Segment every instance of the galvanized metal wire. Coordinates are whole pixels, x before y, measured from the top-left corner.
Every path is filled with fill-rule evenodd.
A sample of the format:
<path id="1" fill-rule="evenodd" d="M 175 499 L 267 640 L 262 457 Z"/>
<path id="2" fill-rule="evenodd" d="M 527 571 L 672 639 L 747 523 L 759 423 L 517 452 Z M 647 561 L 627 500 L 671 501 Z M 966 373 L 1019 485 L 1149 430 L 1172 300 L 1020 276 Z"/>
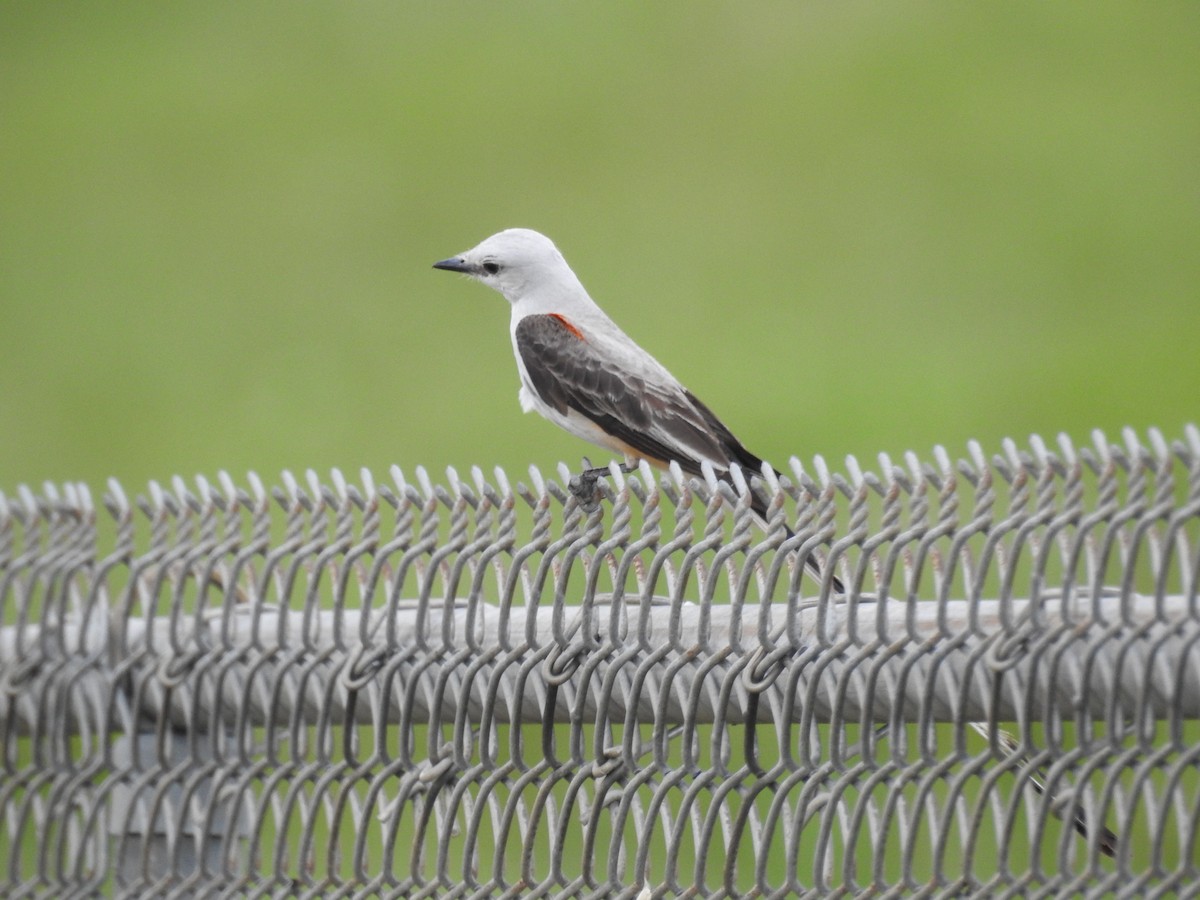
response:
<path id="1" fill-rule="evenodd" d="M 991 459 L 973 443 L 962 460 L 880 457 L 875 471 L 792 462 L 785 478 L 762 472 L 772 515 L 764 531 L 750 513 L 745 472 L 728 482 L 614 470 L 599 504 L 584 509 L 566 489 L 568 470 L 514 484 L 504 472 L 375 477 L 292 477 L 269 489 L 257 476 L 153 484 L 137 498 L 111 482 L 98 508 L 84 484 L 0 494 L 0 892 L 9 897 L 460 897 L 1194 896 L 1200 893 L 1200 432 L 1189 426 L 1181 438 L 1095 435 L 1088 446 L 1007 443 Z M 824 577 L 805 575 L 807 558 L 818 558 Z"/>

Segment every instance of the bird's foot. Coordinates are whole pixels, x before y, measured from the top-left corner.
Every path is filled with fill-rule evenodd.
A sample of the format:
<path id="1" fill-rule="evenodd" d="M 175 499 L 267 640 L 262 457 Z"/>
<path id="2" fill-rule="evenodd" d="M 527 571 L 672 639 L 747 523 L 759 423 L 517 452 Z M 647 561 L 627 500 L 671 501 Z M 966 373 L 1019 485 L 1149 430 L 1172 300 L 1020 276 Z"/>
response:
<path id="1" fill-rule="evenodd" d="M 611 473 L 608 467 L 592 467 L 589 460 L 585 457 L 583 462 L 586 467 L 578 475 L 571 478 L 568 483 L 568 489 L 585 512 L 591 512 L 598 508 L 602 496 L 598 486 L 599 479 L 607 476 Z M 634 470 L 629 464 L 623 464 L 620 468 L 623 473 L 628 473 Z"/>
<path id="2" fill-rule="evenodd" d="M 597 483 L 599 477 L 594 469 L 589 469 L 570 479 L 568 485 L 568 489 L 585 512 L 591 512 L 599 506 L 600 494 Z"/>

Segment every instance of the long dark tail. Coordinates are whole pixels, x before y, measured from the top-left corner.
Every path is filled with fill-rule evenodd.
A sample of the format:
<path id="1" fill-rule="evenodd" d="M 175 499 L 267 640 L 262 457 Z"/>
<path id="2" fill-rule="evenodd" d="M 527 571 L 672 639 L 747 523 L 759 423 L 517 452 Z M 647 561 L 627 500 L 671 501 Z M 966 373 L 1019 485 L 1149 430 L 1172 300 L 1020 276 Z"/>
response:
<path id="1" fill-rule="evenodd" d="M 751 509 L 762 521 L 767 522 L 767 503 L 760 491 L 752 487 L 750 491 L 751 499 Z M 822 580 L 823 572 L 821 565 L 813 555 L 809 555 L 806 560 L 806 566 L 817 579 Z M 844 594 L 845 590 L 844 585 L 836 575 L 831 576 L 832 588 L 835 593 Z M 794 538 L 795 534 L 785 523 L 784 528 L 788 538 Z"/>

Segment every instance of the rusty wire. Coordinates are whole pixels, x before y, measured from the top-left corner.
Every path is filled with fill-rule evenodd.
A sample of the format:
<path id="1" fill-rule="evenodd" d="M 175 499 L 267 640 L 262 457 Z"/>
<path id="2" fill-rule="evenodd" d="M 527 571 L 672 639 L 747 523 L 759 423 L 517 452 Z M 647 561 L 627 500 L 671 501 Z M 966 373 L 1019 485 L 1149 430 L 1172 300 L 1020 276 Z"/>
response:
<path id="1" fill-rule="evenodd" d="M 0 892 L 9 897 L 294 897 L 1061 896 L 1179 896 L 1200 893 L 1200 432 L 1189 426 L 1181 439 L 1094 436 L 1090 446 L 1007 443 L 993 459 L 972 443 L 964 460 L 880 457 L 873 473 L 849 459 L 843 474 L 793 461 L 785 479 L 763 473 L 772 517 L 765 532 L 752 522 L 744 483 L 614 471 L 598 508 L 583 510 L 564 488 L 569 472 L 513 484 L 503 472 L 391 479 L 291 476 L 270 490 L 255 476 L 154 485 L 135 499 L 111 482 L 99 510 L 82 484 L 0 494 Z M 803 573 L 810 554 L 823 566 L 819 583 Z"/>

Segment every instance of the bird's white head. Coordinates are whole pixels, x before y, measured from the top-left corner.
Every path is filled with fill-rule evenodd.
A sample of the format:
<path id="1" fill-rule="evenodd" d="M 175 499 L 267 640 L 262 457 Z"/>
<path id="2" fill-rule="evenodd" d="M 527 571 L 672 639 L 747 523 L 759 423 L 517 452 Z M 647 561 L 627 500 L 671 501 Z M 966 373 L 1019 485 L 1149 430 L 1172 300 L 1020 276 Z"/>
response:
<path id="1" fill-rule="evenodd" d="M 434 268 L 465 274 L 498 291 L 514 305 L 532 293 L 583 290 L 562 255 L 550 239 L 531 229 L 514 228 L 505 230 L 490 236 L 475 247 L 457 256 L 434 263 Z"/>

